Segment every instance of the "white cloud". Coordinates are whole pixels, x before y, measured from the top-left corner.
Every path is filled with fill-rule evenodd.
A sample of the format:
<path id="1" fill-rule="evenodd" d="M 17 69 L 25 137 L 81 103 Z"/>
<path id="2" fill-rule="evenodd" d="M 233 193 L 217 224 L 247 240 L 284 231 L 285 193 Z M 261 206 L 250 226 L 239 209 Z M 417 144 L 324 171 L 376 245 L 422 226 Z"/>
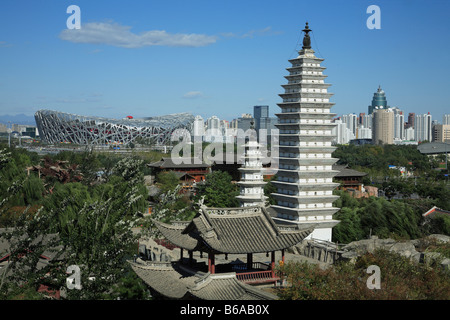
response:
<path id="1" fill-rule="evenodd" d="M 203 97 L 203 93 L 199 91 L 190 91 L 183 95 L 183 98 L 190 99 L 200 98 Z"/>
<path id="2" fill-rule="evenodd" d="M 136 48 L 148 46 L 161 46 L 184 47 L 199 47 L 212 44 L 217 41 L 217 37 L 201 34 L 195 34 L 169 33 L 163 30 L 153 30 L 142 32 L 138 34 L 132 32 L 131 27 L 121 25 L 116 23 L 102 22 L 86 23 L 81 25 L 81 29 L 66 29 L 61 32 L 59 36 L 62 40 L 78 43 L 101 44 L 127 48 Z"/>

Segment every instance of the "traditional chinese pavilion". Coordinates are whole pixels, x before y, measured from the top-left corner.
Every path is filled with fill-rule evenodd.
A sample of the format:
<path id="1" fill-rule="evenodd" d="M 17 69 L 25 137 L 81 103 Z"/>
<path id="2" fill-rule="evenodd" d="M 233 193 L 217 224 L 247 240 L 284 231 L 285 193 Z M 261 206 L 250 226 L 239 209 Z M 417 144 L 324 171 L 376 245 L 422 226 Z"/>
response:
<path id="1" fill-rule="evenodd" d="M 153 289 L 167 297 L 180 299 L 188 296 L 200 299 L 275 299 L 276 297 L 252 285 L 256 284 L 276 282 L 279 278 L 275 271 L 275 252 L 281 252 L 281 261 L 284 261 L 286 249 L 295 245 L 301 241 L 311 233 L 313 229 L 300 230 L 297 226 L 281 227 L 276 225 L 265 208 L 261 206 L 230 208 L 209 208 L 202 205 L 200 210 L 192 221 L 168 224 L 157 221 L 153 221 L 161 233 L 169 242 L 181 249 L 177 261 L 168 261 L 168 259 L 158 259 L 153 253 L 148 260 L 142 259 L 131 262 L 133 270 Z M 261 253 L 266 257 L 270 256 L 270 262 L 255 261 L 254 255 Z M 242 255 L 246 261 L 227 259 L 231 256 Z M 194 253 L 204 258 L 198 261 L 194 258 Z M 217 256 L 226 263 L 216 263 Z"/>

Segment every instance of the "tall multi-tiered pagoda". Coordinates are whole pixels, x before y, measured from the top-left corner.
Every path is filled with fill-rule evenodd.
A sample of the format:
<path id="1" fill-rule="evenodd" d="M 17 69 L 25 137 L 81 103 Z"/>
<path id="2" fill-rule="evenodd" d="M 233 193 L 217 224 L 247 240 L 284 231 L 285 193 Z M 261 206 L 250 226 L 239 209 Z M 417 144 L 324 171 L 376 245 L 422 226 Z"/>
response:
<path id="1" fill-rule="evenodd" d="M 284 100 L 277 105 L 281 108 L 281 113 L 275 114 L 278 118 L 279 140 L 279 169 L 277 175 L 277 181 L 272 182 L 278 190 L 273 195 L 278 204 L 271 206 L 276 212 L 278 221 L 300 224 L 306 227 L 314 225 L 315 229 L 309 238 L 331 241 L 332 228 L 339 222 L 333 219 L 333 214 L 339 210 L 331 204 L 338 198 L 332 192 L 338 184 L 331 181 L 338 171 L 332 170 L 332 166 L 337 160 L 331 156 L 335 149 L 332 145 L 332 129 L 334 125 L 331 121 L 336 114 L 329 112 L 334 103 L 330 102 L 332 94 L 326 91 L 330 85 L 324 82 L 326 76 L 322 73 L 326 69 L 320 65 L 323 60 L 314 55 L 315 51 L 311 49 L 311 42 L 309 34 L 310 30 L 307 22 L 304 31 L 303 46 L 297 58 L 289 60 L 292 66 L 286 69 L 290 72 L 286 77 L 288 83 L 282 86 L 286 91 L 279 96 Z"/>
<path id="2" fill-rule="evenodd" d="M 238 184 L 240 188 L 240 195 L 236 197 L 240 202 L 241 207 L 254 206 L 265 206 L 265 203 L 268 197 L 264 196 L 264 187 L 266 183 L 263 178 L 263 171 L 261 147 L 257 140 L 256 134 L 248 139 L 243 146 L 244 150 L 243 166 L 239 170 L 241 173 L 241 178 Z"/>

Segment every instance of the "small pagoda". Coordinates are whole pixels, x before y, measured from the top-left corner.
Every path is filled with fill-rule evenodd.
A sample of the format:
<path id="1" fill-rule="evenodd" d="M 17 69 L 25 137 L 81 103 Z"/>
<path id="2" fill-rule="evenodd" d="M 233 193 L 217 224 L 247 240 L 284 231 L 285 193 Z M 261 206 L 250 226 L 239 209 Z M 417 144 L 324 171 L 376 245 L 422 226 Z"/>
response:
<path id="1" fill-rule="evenodd" d="M 264 187 L 266 183 L 263 178 L 263 173 L 264 171 L 262 163 L 263 155 L 262 157 L 261 146 L 257 140 L 256 133 L 252 136 L 250 136 L 243 146 L 244 150 L 243 160 L 243 165 L 239 170 L 241 174 L 241 178 L 238 184 L 240 188 L 240 194 L 236 198 L 240 201 L 240 205 L 244 207 L 251 206 L 265 206 L 268 197 L 264 195 Z M 253 129 L 253 121 L 251 124 L 251 129 Z"/>

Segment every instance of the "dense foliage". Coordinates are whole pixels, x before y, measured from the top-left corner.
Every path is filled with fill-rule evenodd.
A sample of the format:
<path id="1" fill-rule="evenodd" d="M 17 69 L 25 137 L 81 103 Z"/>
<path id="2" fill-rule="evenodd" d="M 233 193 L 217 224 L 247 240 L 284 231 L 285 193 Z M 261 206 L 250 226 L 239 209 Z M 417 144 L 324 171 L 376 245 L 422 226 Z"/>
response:
<path id="1" fill-rule="evenodd" d="M 239 207 L 239 202 L 236 198 L 237 195 L 239 195 L 239 189 L 237 185 L 232 183 L 232 179 L 230 175 L 226 172 L 222 171 L 214 171 L 206 176 L 204 183 L 199 185 L 197 199 L 204 197 L 204 205 L 211 207 L 223 208 L 230 207 Z"/>
<path id="2" fill-rule="evenodd" d="M 130 282 L 137 281 L 126 277 L 126 260 L 137 252 L 137 238 L 133 230 L 141 215 L 147 208 L 147 200 L 148 192 L 143 182 L 143 160 L 133 156 L 114 159 L 114 163 L 108 162 L 108 175 L 104 178 L 99 172 L 104 169 L 100 156 L 92 153 L 76 154 L 63 154 L 55 156 L 66 158 L 70 162 L 76 159 L 85 179 L 80 182 L 62 183 L 50 176 L 39 176 L 33 172 L 28 176 L 25 170 L 26 166 L 39 163 L 39 158 L 22 150 L 2 148 L 0 156 L 0 184 L 1 192 L 0 220 L 2 229 L 1 240 L 9 243 L 11 253 L 7 267 L 1 278 L 1 298 L 7 299 L 28 298 L 38 298 L 37 289 L 44 284 L 51 289 L 66 288 L 66 268 L 72 264 L 80 267 L 82 290 L 67 290 L 67 299 L 98 299 L 113 298 L 109 294 L 114 287 L 115 297 L 120 297 L 120 291 L 127 296 L 144 294 L 137 292 L 131 293 L 132 288 L 142 290 L 138 283 L 127 289 L 121 288 L 121 284 L 130 286 Z M 42 256 L 52 256 L 50 263 L 44 262 Z"/>
<path id="3" fill-rule="evenodd" d="M 339 163 L 354 169 L 368 173 L 363 182 L 366 185 L 376 186 L 384 193 L 385 197 L 375 197 L 355 199 L 348 193 L 341 191 L 334 192 L 341 197 L 333 204 L 341 209 L 334 215 L 334 219 L 342 221 L 333 230 L 333 240 L 342 243 L 346 243 L 376 235 L 382 238 L 389 237 L 407 239 L 414 239 L 432 233 L 438 233 L 450 235 L 450 217 L 442 216 L 431 219 L 424 219 L 422 214 L 434 206 L 450 211 L 450 186 L 444 170 L 437 170 L 439 162 L 445 161 L 442 157 L 432 158 L 422 154 L 418 151 L 416 146 L 405 146 L 385 145 L 381 146 L 367 145 L 360 146 L 350 145 L 340 145 L 332 155 L 339 159 Z M 401 176 L 399 170 L 389 168 L 389 165 L 405 167 L 410 176 Z"/>
<path id="4" fill-rule="evenodd" d="M 356 263 L 344 262 L 337 264 L 331 268 L 321 269 L 318 265 L 306 263 L 290 262 L 279 268 L 286 278 L 288 285 L 277 292 L 281 299 L 294 300 L 450 300 L 450 275 L 438 267 L 431 267 L 424 264 L 416 264 L 396 253 L 380 249 L 372 253 L 367 253 L 357 259 Z M 380 267 L 380 289 L 368 289 L 367 282 L 372 274 L 367 272 L 368 268 L 374 265 Z"/>

